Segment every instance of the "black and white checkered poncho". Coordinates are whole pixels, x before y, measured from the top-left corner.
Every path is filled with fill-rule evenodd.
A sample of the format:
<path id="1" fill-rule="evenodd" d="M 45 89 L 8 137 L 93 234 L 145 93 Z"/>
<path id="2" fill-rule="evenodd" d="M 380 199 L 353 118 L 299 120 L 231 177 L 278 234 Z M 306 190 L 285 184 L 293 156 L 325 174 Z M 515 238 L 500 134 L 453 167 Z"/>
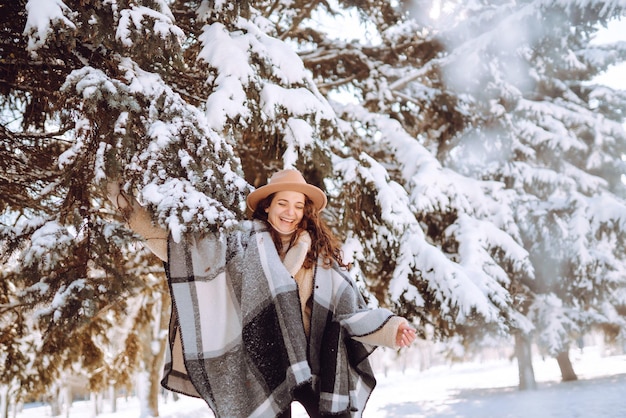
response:
<path id="1" fill-rule="evenodd" d="M 316 267 L 314 283 L 310 338 L 308 342 L 304 331 L 296 283 L 282 264 L 273 242 L 264 224 L 258 221 L 246 221 L 230 232 L 176 242 L 169 238 L 167 271 L 173 304 L 163 386 L 168 389 L 188 395 L 203 398 L 218 417 L 274 417 L 291 406 L 293 388 L 310 383 L 320 394 L 320 410 L 324 413 L 340 413 L 350 410 L 355 417 L 360 417 L 376 381 L 367 358 L 375 348 L 348 338 L 369 334 L 381 328 L 393 314 L 385 309 L 366 309 L 363 299 L 353 281 L 337 268 Z"/>

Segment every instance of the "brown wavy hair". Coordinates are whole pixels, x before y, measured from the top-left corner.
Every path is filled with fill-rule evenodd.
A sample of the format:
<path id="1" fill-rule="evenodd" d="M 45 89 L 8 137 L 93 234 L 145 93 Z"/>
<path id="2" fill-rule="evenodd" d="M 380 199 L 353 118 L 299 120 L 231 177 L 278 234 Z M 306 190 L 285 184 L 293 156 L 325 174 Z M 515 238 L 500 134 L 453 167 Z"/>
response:
<path id="1" fill-rule="evenodd" d="M 343 262 L 342 253 L 339 242 L 330 229 L 319 215 L 317 209 L 309 198 L 305 194 L 305 204 L 303 213 L 303 217 L 291 239 L 289 247 L 293 246 L 302 232 L 307 231 L 311 238 L 311 247 L 303 264 L 303 268 L 312 268 L 320 257 L 322 258 L 323 266 L 329 268 L 335 260 L 341 267 L 347 268 L 348 266 Z M 280 252 L 282 245 L 280 235 L 271 225 L 268 220 L 268 215 L 265 210 L 270 206 L 275 194 L 275 192 L 259 202 L 255 210 L 252 215 L 252 219 L 258 219 L 264 221 L 267 225 L 276 248 Z"/>

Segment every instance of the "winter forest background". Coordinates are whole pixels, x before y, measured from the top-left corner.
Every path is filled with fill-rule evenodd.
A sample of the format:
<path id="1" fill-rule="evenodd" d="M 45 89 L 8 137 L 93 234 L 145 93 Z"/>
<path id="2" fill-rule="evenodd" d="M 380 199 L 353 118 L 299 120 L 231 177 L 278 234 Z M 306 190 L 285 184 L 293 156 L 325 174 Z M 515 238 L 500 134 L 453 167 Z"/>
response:
<path id="1" fill-rule="evenodd" d="M 119 178 L 125 191 L 137 197 L 176 240 L 190 232 L 229 227 L 245 217 L 244 197 L 250 189 L 263 184 L 276 169 L 295 166 L 330 195 L 325 218 L 345 244 L 344 252 L 370 304 L 384 305 L 414 322 L 424 345 L 437 344 L 439 357 L 461 362 L 486 351 L 508 346 L 517 359 L 520 390 L 535 387 L 531 352 L 556 358 L 564 380 L 577 379 L 569 358 L 569 349 L 590 335 L 622 354 L 626 344 L 626 130 L 626 92 L 597 82 L 597 77 L 626 60 L 626 42 L 597 43 L 596 33 L 626 13 L 624 0 L 412 0 L 265 0 L 1 0 L 0 5 L 0 417 L 6 417 L 12 405 L 40 398 L 57 405 L 76 379 L 87 393 L 138 393 L 145 415 L 158 416 L 159 382 L 170 306 L 162 265 L 128 229 L 105 195 L 105 181 Z M 417 354 L 406 367 L 429 367 Z"/>

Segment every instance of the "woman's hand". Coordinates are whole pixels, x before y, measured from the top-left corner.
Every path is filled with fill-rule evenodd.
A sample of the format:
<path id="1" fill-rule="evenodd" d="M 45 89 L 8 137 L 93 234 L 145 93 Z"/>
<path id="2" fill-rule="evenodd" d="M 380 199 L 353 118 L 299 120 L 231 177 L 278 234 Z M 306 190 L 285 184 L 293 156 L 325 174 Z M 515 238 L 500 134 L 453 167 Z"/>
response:
<path id="1" fill-rule="evenodd" d="M 396 345 L 400 347 L 407 347 L 415 340 L 416 336 L 416 330 L 407 323 L 406 322 L 399 325 L 396 337 Z"/>
<path id="2" fill-rule="evenodd" d="M 106 190 L 108 199 L 114 204 L 117 209 L 118 205 L 117 200 L 121 192 L 120 185 L 119 181 L 115 180 L 116 181 L 107 181 L 106 186 Z"/>
<path id="3" fill-rule="evenodd" d="M 116 208 L 120 211 L 126 220 L 128 220 L 132 211 L 132 207 L 131 203 L 124 195 L 121 190 L 120 183 L 117 179 L 116 181 L 107 181 L 106 188 L 107 196 L 114 206 Z"/>

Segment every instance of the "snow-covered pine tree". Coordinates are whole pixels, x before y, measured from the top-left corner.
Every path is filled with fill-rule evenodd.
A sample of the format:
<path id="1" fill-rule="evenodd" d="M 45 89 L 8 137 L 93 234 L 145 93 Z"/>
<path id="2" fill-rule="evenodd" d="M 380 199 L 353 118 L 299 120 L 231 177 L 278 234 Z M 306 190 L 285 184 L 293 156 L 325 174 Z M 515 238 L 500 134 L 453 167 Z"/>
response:
<path id="1" fill-rule="evenodd" d="M 335 149 L 342 163 L 335 163 L 345 184 L 343 226 L 348 232 L 369 285 L 383 301 L 418 319 L 423 331 L 432 324 L 436 335 L 448 338 L 458 334 L 466 350 L 487 333 L 501 333 L 516 329 L 528 333 L 533 326 L 516 312 L 516 282 L 534 275 L 527 252 L 523 247 L 510 202 L 516 196 L 501 183 L 479 177 L 460 175 L 446 165 L 446 157 L 455 146 L 460 132 L 470 129 L 480 116 L 471 114 L 468 97 L 456 93 L 448 84 L 442 70 L 451 59 L 446 52 L 443 30 L 421 26 L 427 20 L 407 18 L 394 9 L 388 12 L 361 16 L 378 29 L 376 42 L 363 44 L 362 38 L 348 43 L 340 40 L 333 45 L 326 39 L 323 54 L 314 49 L 303 55 L 306 64 L 316 72 L 323 58 L 328 57 L 327 68 L 333 68 L 337 55 L 342 65 L 351 65 L 344 73 L 353 76 L 338 80 L 328 79 L 327 85 L 356 94 L 359 102 L 335 107 L 341 119 L 346 141 Z M 325 39 L 319 35 L 312 39 Z"/>
<path id="2" fill-rule="evenodd" d="M 538 330 L 539 345 L 557 359 L 565 381 L 576 379 L 568 355 L 570 345 L 577 336 L 609 323 L 616 325 L 615 317 L 606 315 L 605 308 L 615 291 L 626 286 L 624 245 L 619 238 L 626 233 L 626 210 L 623 175 L 625 169 L 626 137 L 623 124 L 626 94 L 592 83 L 593 78 L 615 62 L 623 61 L 626 56 L 626 44 L 594 46 L 593 36 L 599 26 L 625 13 L 623 6 L 615 2 L 592 3 L 583 7 L 572 4 L 567 7 L 545 6 L 538 12 L 554 24 L 545 26 L 549 41 L 537 45 L 528 59 L 536 70 L 537 83 L 532 97 L 525 95 L 516 110 L 523 119 L 535 120 L 535 126 L 520 126 L 516 133 L 523 145 L 535 151 L 535 157 L 520 159 L 521 170 L 513 168 L 512 173 L 537 200 L 525 203 L 520 213 L 520 224 L 539 279 L 531 288 L 538 297 L 529 309 L 537 311 L 556 304 L 544 302 L 555 295 L 561 316 L 535 316 L 537 324 L 544 323 Z M 524 165 L 532 166 L 534 173 L 527 171 Z M 567 47 L 562 47 L 565 38 Z"/>
<path id="3" fill-rule="evenodd" d="M 512 214 L 497 198 L 502 185 L 462 177 L 444 167 L 437 159 L 437 138 L 449 135 L 437 123 L 435 111 L 442 112 L 441 120 L 447 119 L 446 100 L 455 99 L 447 94 L 430 60 L 444 53 L 443 45 L 432 33 L 388 4 L 377 2 L 360 2 L 358 14 L 375 35 L 374 40 L 333 38 L 324 33 L 325 26 L 308 25 L 299 36 L 304 62 L 314 73 L 319 85 L 331 90 L 347 92 L 356 96 L 358 103 L 335 104 L 336 112 L 342 120 L 343 141 L 331 141 L 340 193 L 334 200 L 341 221 L 339 227 L 348 239 L 347 249 L 354 253 L 370 290 L 374 292 L 379 300 L 418 320 L 422 332 L 432 324 L 438 336 L 446 337 L 462 332 L 470 339 L 479 337 L 473 330 L 489 328 L 494 332 L 506 332 L 512 324 L 527 330 L 529 323 L 517 314 L 507 288 L 510 281 L 501 265 L 510 263 L 509 274 L 532 274 L 527 254 L 506 228 L 515 227 Z M 488 214 L 499 214 L 495 222 Z M 460 263 L 460 253 L 468 257 Z"/>
<path id="4" fill-rule="evenodd" d="M 19 387 L 32 396 L 45 392 L 65 370 L 75 368 L 89 374 L 91 391 L 102 390 L 113 379 L 124 385 L 143 354 L 151 352 L 152 343 L 136 330 L 148 330 L 164 343 L 164 334 L 145 326 L 156 314 L 133 313 L 127 302 L 145 296 L 149 301 L 156 288 L 149 277 L 161 263 L 132 242 L 136 242 L 105 198 L 103 183 L 118 178 L 127 194 L 135 194 L 153 212 L 155 221 L 168 228 L 176 239 L 186 233 L 231 225 L 243 214 L 243 198 L 250 184 L 261 184 L 276 167 L 297 164 L 313 182 L 321 183 L 331 170 L 329 154 L 320 138 L 332 134 L 334 114 L 314 85 L 297 54 L 276 36 L 259 12 L 233 3 L 216 9 L 208 2 L 53 2 L 33 0 L 1 3 L 3 24 L 2 97 L 2 220 L 2 282 L 18 290 L 3 294 L 3 309 L 21 319 L 27 311 L 35 314 L 32 322 L 16 324 L 42 336 L 30 353 L 35 359 L 31 381 Z M 123 352 L 107 338 L 122 317 L 132 317 Z M 10 324 L 2 323 L 2 342 L 17 348 L 20 336 Z M 161 371 L 153 368 L 145 393 L 155 394 Z M 122 365 L 128 369 L 116 374 L 115 367 Z M 157 410 L 143 412 L 156 416 Z"/>
<path id="5" fill-rule="evenodd" d="M 489 319 L 494 306 L 503 328 L 513 325 L 519 355 L 529 356 L 529 323 L 517 315 L 517 311 L 535 322 L 540 346 L 551 340 L 550 353 L 566 364 L 567 346 L 574 336 L 596 324 L 606 324 L 608 316 L 597 313 L 613 289 L 624 286 L 624 251 L 617 237 L 624 234 L 624 134 L 623 125 L 624 93 L 591 83 L 593 78 L 612 64 L 624 61 L 624 44 L 597 46 L 592 43 L 594 33 L 608 21 L 624 13 L 620 2 L 521 2 L 446 2 L 437 21 L 427 18 L 434 5 L 427 2 L 403 2 L 409 17 L 373 2 L 359 2 L 358 14 L 376 36 L 374 41 L 331 39 L 324 33 L 324 25 L 308 27 L 299 34 L 304 62 L 314 72 L 318 86 L 354 94 L 359 104 L 335 105 L 345 137 L 333 150 L 345 193 L 338 199 L 346 205 L 337 211 L 371 288 L 381 301 L 400 304 L 445 335 L 460 332 L 468 343 L 476 336 L 477 315 L 464 322 L 462 306 Z M 546 318 L 538 319 L 530 310 L 556 281 L 572 319 L 563 323 L 576 326 L 559 335 L 548 332 L 560 327 L 543 327 Z M 520 387 L 534 387 L 530 357 L 520 358 Z M 559 274 L 545 274 L 544 266 L 558 267 Z M 434 255 L 423 242 L 436 246 Z"/>
<path id="6" fill-rule="evenodd" d="M 185 103 L 164 84 L 156 68 L 169 75 L 169 68 L 180 64 L 178 29 L 172 25 L 168 7 L 158 2 L 119 8 L 115 2 L 3 2 L 2 120 L 2 283 L 17 289 L 3 297 L 3 318 L 16 317 L 17 323 L 2 323 L 2 343 L 17 348 L 25 332 L 37 336 L 28 353 L 31 361 L 22 363 L 12 357 L 10 379 L 20 378 L 16 399 L 44 394 L 61 374 L 76 369 L 88 375 L 91 391 L 101 391 L 113 380 L 127 384 L 142 355 L 154 357 L 156 366 L 151 372 L 153 400 L 141 404 L 155 406 L 161 356 L 152 352 L 155 343 L 137 344 L 146 340 L 145 335 L 132 338 L 134 328 L 149 329 L 154 315 L 138 312 L 123 350 L 106 338 L 121 318 L 128 317 L 130 296 L 149 296 L 157 291 L 147 276 L 159 267 L 159 294 L 164 293 L 164 275 L 158 259 L 131 243 L 136 240 L 106 203 L 101 184 L 107 175 L 123 178 L 129 191 L 134 183 L 155 189 L 187 168 L 197 176 L 171 185 L 172 194 L 198 183 L 203 175 L 210 177 L 201 187 L 212 187 L 216 198 L 232 203 L 245 183 L 233 186 L 238 177 L 212 176 L 211 167 L 228 175 L 232 151 L 219 141 L 211 142 L 201 112 Z M 161 213 L 177 233 L 185 215 L 202 228 L 232 219 L 231 209 L 196 198 L 202 193 L 190 191 L 188 205 L 170 197 Z M 170 133 L 176 136 L 175 143 L 190 141 L 191 154 L 202 161 L 196 165 L 183 146 L 169 147 Z M 108 354 L 114 354 L 113 365 L 126 365 L 126 370 L 115 370 L 105 362 Z M 142 47 L 129 41 L 133 37 L 149 43 Z M 154 72 L 142 71 L 131 55 Z M 152 332 L 161 343 L 165 344 L 163 332 Z M 150 37 L 143 34 L 144 24 L 150 26 Z M 159 414 L 155 409 L 145 414 Z"/>
<path id="7" fill-rule="evenodd" d="M 624 287 L 624 251 L 618 237 L 624 235 L 626 212 L 623 178 L 626 141 L 623 125 L 624 93 L 592 83 L 594 77 L 625 57 L 623 44 L 599 46 L 593 44 L 593 36 L 602 25 L 625 12 L 620 2 L 565 2 L 519 1 L 515 2 L 474 4 L 472 9 L 460 2 L 442 26 L 441 39 L 450 52 L 439 62 L 448 90 L 459 98 L 453 112 L 466 124 L 454 134 L 439 159 L 446 166 L 467 177 L 498 181 L 514 194 L 508 201 L 514 212 L 518 240 L 530 254 L 536 278 L 520 276 L 515 285 L 520 291 L 520 312 L 527 314 L 536 326 L 536 341 L 549 353 L 557 357 L 565 380 L 575 378 L 567 354 L 570 342 L 578 335 L 619 318 L 602 314 L 615 289 Z M 520 359 L 520 385 L 532 387 L 535 382 L 525 381 L 530 365 Z M 526 340 L 524 334 L 516 334 L 520 345 Z M 528 349 L 519 348 L 519 353 L 529 353 Z"/>

